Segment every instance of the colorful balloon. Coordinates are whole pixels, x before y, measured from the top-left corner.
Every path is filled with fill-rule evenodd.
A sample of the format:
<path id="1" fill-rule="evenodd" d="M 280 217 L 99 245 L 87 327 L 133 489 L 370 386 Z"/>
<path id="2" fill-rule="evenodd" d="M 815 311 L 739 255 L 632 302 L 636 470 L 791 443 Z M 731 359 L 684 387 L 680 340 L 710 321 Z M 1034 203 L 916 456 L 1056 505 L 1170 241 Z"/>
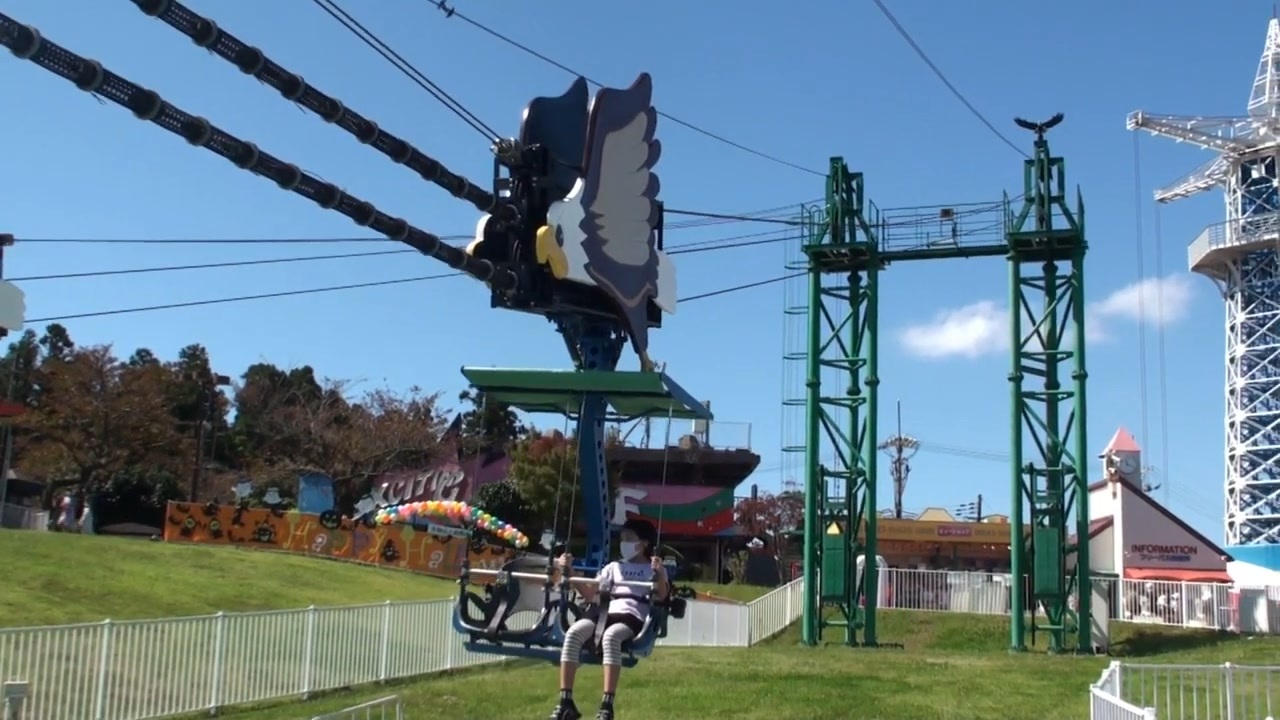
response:
<path id="1" fill-rule="evenodd" d="M 499 519 L 480 508 L 471 506 L 467 503 L 459 501 L 430 500 L 402 504 L 378 509 L 372 518 L 375 524 L 388 525 L 397 522 L 411 522 L 416 518 L 430 518 L 445 519 L 453 522 L 470 524 L 476 529 L 488 532 L 520 549 L 528 547 L 529 539 L 514 526 Z"/>

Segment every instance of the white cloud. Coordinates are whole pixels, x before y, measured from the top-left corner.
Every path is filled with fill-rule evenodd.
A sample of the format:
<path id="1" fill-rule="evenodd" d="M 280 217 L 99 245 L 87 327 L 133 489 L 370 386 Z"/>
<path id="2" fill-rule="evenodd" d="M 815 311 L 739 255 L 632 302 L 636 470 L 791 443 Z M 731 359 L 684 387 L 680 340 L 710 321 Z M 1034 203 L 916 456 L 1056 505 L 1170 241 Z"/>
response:
<path id="1" fill-rule="evenodd" d="M 955 356 L 971 358 L 1008 348 L 1008 310 L 992 301 L 982 301 L 961 307 L 941 312 L 929 323 L 908 327 L 902 334 L 902 341 L 908 351 L 915 355 L 928 358 L 938 358 Z"/>
<path id="2" fill-rule="evenodd" d="M 901 341 L 908 352 L 916 356 L 933 359 L 952 357 L 972 358 L 1006 351 L 1009 346 L 1009 316 L 1007 306 L 991 301 L 982 301 L 940 312 L 929 322 L 908 327 L 901 333 Z M 1192 279 L 1189 274 L 1176 274 L 1161 278 L 1148 278 L 1116 290 L 1102 300 L 1088 305 L 1086 321 L 1087 339 L 1092 343 L 1106 340 L 1106 321 L 1116 319 L 1159 325 L 1170 325 L 1186 316 L 1194 298 Z M 1139 298 L 1143 307 L 1139 313 Z M 1023 321 L 1029 326 L 1029 318 Z"/>
<path id="3" fill-rule="evenodd" d="M 1158 326 L 1171 324 L 1185 317 L 1191 308 L 1194 292 L 1192 275 L 1183 273 L 1171 275 L 1161 278 L 1147 278 L 1115 291 L 1091 307 L 1095 316 L 1106 318 L 1122 318 Z"/>

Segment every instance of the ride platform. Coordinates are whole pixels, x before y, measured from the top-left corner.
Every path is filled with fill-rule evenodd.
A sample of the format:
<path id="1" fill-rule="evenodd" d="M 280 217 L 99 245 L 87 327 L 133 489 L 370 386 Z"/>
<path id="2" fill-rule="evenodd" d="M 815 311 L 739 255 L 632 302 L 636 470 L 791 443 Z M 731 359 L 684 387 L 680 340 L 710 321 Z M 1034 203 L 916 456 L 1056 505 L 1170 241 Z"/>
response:
<path id="1" fill-rule="evenodd" d="M 465 367 L 460 370 L 472 386 L 488 398 L 530 413 L 552 413 L 576 416 L 587 396 L 604 397 L 613 415 L 625 419 L 644 417 L 714 420 L 711 410 L 663 372 L 579 370 L 550 370 Z"/>

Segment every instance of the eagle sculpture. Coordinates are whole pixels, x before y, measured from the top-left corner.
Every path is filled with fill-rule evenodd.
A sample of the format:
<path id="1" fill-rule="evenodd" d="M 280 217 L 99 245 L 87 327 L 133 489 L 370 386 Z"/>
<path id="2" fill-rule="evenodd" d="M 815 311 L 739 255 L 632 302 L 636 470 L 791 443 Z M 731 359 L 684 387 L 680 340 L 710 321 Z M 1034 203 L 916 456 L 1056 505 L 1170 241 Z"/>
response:
<path id="1" fill-rule="evenodd" d="M 662 148 L 654 136 L 658 116 L 652 105 L 652 79 L 643 73 L 629 89 L 602 88 L 596 94 L 589 109 L 582 172 L 567 195 L 549 206 L 546 224 L 536 233 L 536 258 L 556 279 L 598 287 L 614 302 L 644 371 L 653 371 L 654 365 L 648 354 L 648 303 L 651 299 L 663 312 L 674 313 L 676 306 L 676 282 L 674 265 L 666 254 L 656 248 L 656 230 L 662 215 L 658 201 L 659 179 L 653 170 Z"/>

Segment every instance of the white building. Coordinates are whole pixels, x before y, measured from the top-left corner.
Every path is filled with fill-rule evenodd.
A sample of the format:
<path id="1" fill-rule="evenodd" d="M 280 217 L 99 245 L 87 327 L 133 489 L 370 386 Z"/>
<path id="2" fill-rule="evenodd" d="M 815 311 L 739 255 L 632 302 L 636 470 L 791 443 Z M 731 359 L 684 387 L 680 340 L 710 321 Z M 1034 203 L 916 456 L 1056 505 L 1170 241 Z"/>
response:
<path id="1" fill-rule="evenodd" d="M 1233 560 L 1222 548 L 1176 516 L 1143 490 L 1141 449 L 1128 431 L 1120 427 L 1100 456 L 1103 462 L 1104 479 L 1090 486 L 1089 502 L 1090 516 L 1089 551 L 1091 568 L 1094 573 L 1114 575 L 1130 580 L 1231 583 L 1226 565 Z"/>

